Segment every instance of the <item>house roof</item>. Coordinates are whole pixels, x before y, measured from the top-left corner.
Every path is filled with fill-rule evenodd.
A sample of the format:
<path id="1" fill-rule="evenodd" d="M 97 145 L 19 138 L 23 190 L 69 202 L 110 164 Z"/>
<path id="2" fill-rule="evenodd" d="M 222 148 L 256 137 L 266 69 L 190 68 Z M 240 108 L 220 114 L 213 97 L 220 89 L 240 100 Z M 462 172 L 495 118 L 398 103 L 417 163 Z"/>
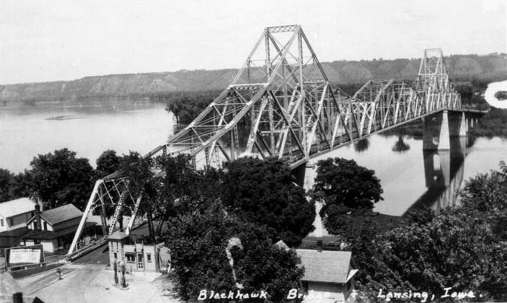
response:
<path id="1" fill-rule="evenodd" d="M 308 236 L 303 239 L 301 244 L 299 247 L 302 249 L 318 249 L 338 251 L 344 250 L 341 247 L 343 240 L 341 237 L 333 235 L 329 235 L 327 236 L 316 237 L 314 236 Z"/>
<path id="2" fill-rule="evenodd" d="M 82 212 L 78 209 L 72 204 L 67 204 L 62 206 L 44 211 L 41 214 L 41 218 L 43 219 L 51 225 L 54 225 L 78 217 L 82 217 Z"/>
<path id="3" fill-rule="evenodd" d="M 45 240 L 49 240 L 56 239 L 56 238 L 68 235 L 72 235 L 76 232 L 77 226 L 78 225 L 75 225 L 70 227 L 56 231 L 36 230 L 30 230 L 25 234 L 22 237 L 22 239 L 30 239 Z M 85 229 L 96 225 L 95 223 L 91 222 L 87 222 L 84 227 Z"/>
<path id="4" fill-rule="evenodd" d="M 18 238 L 22 236 L 28 232 L 29 230 L 28 228 L 24 227 L 19 227 L 21 228 L 12 229 L 7 231 L 1 232 L 0 233 L 0 238 Z"/>
<path id="5" fill-rule="evenodd" d="M 0 204 L 0 216 L 5 217 L 10 217 L 32 211 L 35 209 L 36 202 L 24 196 L 23 198 L 2 202 Z"/>
<path id="6" fill-rule="evenodd" d="M 323 250 L 297 249 L 296 252 L 300 258 L 305 270 L 302 280 L 306 281 L 332 283 L 346 283 L 352 275 L 349 276 L 351 255 L 351 251 L 333 251 Z"/>

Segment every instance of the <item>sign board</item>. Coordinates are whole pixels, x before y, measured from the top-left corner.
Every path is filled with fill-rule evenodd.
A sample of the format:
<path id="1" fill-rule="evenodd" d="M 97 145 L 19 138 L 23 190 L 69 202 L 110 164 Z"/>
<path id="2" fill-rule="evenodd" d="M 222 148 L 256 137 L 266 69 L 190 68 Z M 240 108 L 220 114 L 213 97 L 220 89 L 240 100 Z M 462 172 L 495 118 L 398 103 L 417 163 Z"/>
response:
<path id="1" fill-rule="evenodd" d="M 33 265 L 40 264 L 44 262 L 44 258 L 43 249 L 42 245 L 35 245 L 31 246 L 27 246 L 13 247 L 7 249 L 6 254 L 6 266 L 9 267 L 23 265 Z"/>

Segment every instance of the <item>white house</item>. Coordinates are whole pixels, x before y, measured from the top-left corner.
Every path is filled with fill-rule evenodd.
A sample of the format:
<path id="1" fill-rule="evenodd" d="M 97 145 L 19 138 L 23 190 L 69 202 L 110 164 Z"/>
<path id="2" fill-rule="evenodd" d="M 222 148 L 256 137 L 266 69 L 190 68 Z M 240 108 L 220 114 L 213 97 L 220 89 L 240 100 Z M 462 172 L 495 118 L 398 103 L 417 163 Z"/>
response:
<path id="1" fill-rule="evenodd" d="M 35 208 L 36 202 L 29 198 L 25 197 L 17 199 L 0 203 L 0 232 L 16 229 L 25 226 L 26 222 L 33 216 Z"/>
<path id="2" fill-rule="evenodd" d="M 33 216 L 29 219 L 26 225 L 29 230 L 22 238 L 20 245 L 27 245 L 42 244 L 45 252 L 54 252 L 57 250 L 67 248 L 71 241 L 79 223 L 82 215 L 81 211 L 71 204 L 67 204 L 59 207 L 41 212 L 37 210 L 35 211 Z"/>
<path id="3" fill-rule="evenodd" d="M 336 303 L 348 302 L 353 288 L 353 277 L 358 271 L 350 268 L 351 251 L 338 251 L 305 249 L 297 249 L 296 252 L 301 260 L 301 264 L 305 270 L 302 280 L 305 294 L 303 302 Z"/>
<path id="4" fill-rule="evenodd" d="M 117 231 L 108 236 L 109 254 L 110 266 L 113 267 L 115 262 L 123 261 L 126 266 L 126 270 L 130 272 L 142 271 L 155 272 L 165 271 L 170 265 L 170 255 L 169 250 L 165 247 L 163 242 L 154 242 L 149 237 L 148 227 L 146 222 L 137 228 L 131 231 L 129 235 L 121 231 Z M 155 221 L 154 224 L 157 225 L 161 222 Z M 161 230 L 165 231 L 166 227 Z"/>

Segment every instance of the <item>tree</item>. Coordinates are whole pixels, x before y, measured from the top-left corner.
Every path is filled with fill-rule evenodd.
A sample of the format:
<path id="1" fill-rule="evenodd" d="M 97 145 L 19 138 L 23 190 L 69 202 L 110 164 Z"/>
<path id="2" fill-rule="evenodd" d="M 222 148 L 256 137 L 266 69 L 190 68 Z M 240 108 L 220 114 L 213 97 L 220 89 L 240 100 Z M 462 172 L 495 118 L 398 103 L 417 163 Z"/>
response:
<path id="1" fill-rule="evenodd" d="M 5 169 L 0 169 L 0 203 L 11 199 L 10 190 L 10 186 L 11 188 L 14 179 L 14 175 L 9 171 Z"/>
<path id="2" fill-rule="evenodd" d="M 98 178 L 102 178 L 118 170 L 120 166 L 121 157 L 117 156 L 116 152 L 112 150 L 106 150 L 97 158 L 96 163 L 96 174 Z"/>
<path id="3" fill-rule="evenodd" d="M 359 289 L 374 295 L 379 288 L 429 290 L 437 295 L 442 294 L 444 287 L 453 287 L 453 291 L 474 291 L 477 295 L 481 294 L 484 299 L 505 299 L 507 292 L 507 269 L 505 265 L 507 246 L 502 240 L 502 232 L 498 233 L 496 224 L 507 217 L 505 197 L 507 190 L 507 180 L 502 171 L 495 171 L 488 174 L 479 175 L 468 181 L 462 194 L 463 207 L 446 209 L 438 216 L 425 216 L 424 220 L 412 220 L 413 223 L 406 224 L 366 241 L 353 242 L 353 266 L 361 269 L 358 275 Z"/>
<path id="4" fill-rule="evenodd" d="M 404 136 L 400 135 L 399 134 L 398 139 L 392 148 L 392 152 L 393 151 L 401 153 L 405 152 L 410 149 L 410 146 L 406 143 L 404 142 L 403 137 Z"/>
<path id="5" fill-rule="evenodd" d="M 315 213 L 314 203 L 306 201 L 304 189 L 295 184 L 289 167 L 281 161 L 274 159 L 262 160 L 251 158 L 242 158 L 225 164 L 224 182 L 222 189 L 222 200 L 227 209 L 242 219 L 253 223 L 267 226 L 274 241 L 281 239 L 290 246 L 295 246 L 312 230 Z"/>
<path id="6" fill-rule="evenodd" d="M 359 153 L 367 150 L 368 149 L 370 144 L 368 138 L 364 138 L 357 141 L 353 146 L 354 146 L 354 150 Z"/>
<path id="7" fill-rule="evenodd" d="M 461 202 L 464 208 L 478 210 L 480 215 L 487 218 L 491 223 L 491 227 L 493 232 L 500 242 L 507 240 L 507 231 L 505 227 L 507 222 L 507 167 L 503 161 L 500 164 L 500 169 L 496 171 L 492 171 L 487 174 L 480 174 L 467 181 L 461 193 Z"/>
<path id="8" fill-rule="evenodd" d="M 124 177 L 128 180 L 128 186 L 127 191 L 123 192 L 119 198 L 126 204 L 130 203 L 134 203 L 140 198 L 145 202 L 140 205 L 140 213 L 146 213 L 148 222 L 149 231 L 149 235 L 152 240 L 155 236 L 152 219 L 153 219 L 151 202 L 157 198 L 157 187 L 154 174 L 152 168 L 154 164 L 154 160 L 149 157 L 143 157 L 137 152 L 130 151 L 128 155 L 124 155 L 120 160 L 119 169 Z M 123 213 L 127 208 L 123 207 L 120 212 L 120 218 L 123 217 Z M 123 220 L 119 220 L 120 225 L 120 229 L 123 229 Z M 134 201 L 128 198 L 132 197 Z M 130 218 L 133 220 L 136 218 Z"/>
<path id="9" fill-rule="evenodd" d="M 498 213 L 504 211 L 507 207 L 507 175 L 501 171 L 492 171 L 491 173 L 479 174 L 467 181 L 461 194 L 463 206 L 466 207 L 479 210 L 483 212 L 496 212 Z"/>
<path id="10" fill-rule="evenodd" d="M 391 288 L 411 286 L 418 290 L 429 290 L 437 294 L 442 292 L 443 288 L 451 286 L 457 291 L 461 290 L 471 290 L 486 296 L 493 295 L 500 289 L 507 289 L 507 271 L 503 265 L 505 254 L 505 250 L 495 238 L 486 219 L 479 218 L 476 214 L 460 209 L 456 210 L 451 209 L 438 216 L 427 224 L 413 224 L 400 227 L 388 232 L 380 237 L 375 241 L 374 248 L 364 256 L 364 246 L 362 251 L 356 250 L 355 261 L 363 254 L 360 265 L 367 276 L 359 276 L 360 280 L 366 284 L 373 285 L 372 281 L 386 285 Z M 383 263 L 383 267 L 376 264 L 375 268 L 370 268 L 372 258 Z"/>
<path id="11" fill-rule="evenodd" d="M 31 184 L 32 184 L 31 180 L 31 176 L 26 170 L 25 172 L 19 173 L 15 175 L 14 176 L 10 185 L 9 191 L 10 199 L 14 199 L 22 197 L 31 197 L 35 195 L 32 191 Z"/>
<path id="12" fill-rule="evenodd" d="M 211 167 L 206 167 L 201 170 L 195 170 L 191 164 L 190 156 L 184 155 L 179 155 L 175 157 L 163 156 L 156 158 L 157 165 L 163 173 L 160 183 L 158 203 L 154 203 L 158 208 L 156 211 L 159 217 L 166 218 L 173 216 L 177 213 L 188 213 L 199 212 L 209 207 L 212 202 L 220 198 L 222 182 L 222 171 Z"/>
<path id="13" fill-rule="evenodd" d="M 53 152 L 35 157 L 30 163 L 31 169 L 27 172 L 31 190 L 37 198 L 39 198 L 45 204 L 45 208 L 53 208 L 70 203 L 83 210 L 85 206 L 93 186 L 94 171 L 86 158 L 77 158 L 76 153 L 65 148 Z"/>
<path id="14" fill-rule="evenodd" d="M 317 162 L 317 174 L 313 188 L 310 195 L 314 201 L 319 201 L 324 202 L 320 214 L 328 231 L 332 233 L 338 233 L 345 226 L 351 225 L 352 218 L 346 216 L 351 214 L 356 216 L 370 213 L 374 203 L 382 199 L 382 190 L 379 179 L 374 175 L 374 171 L 360 166 L 353 160 L 348 160 L 341 158 L 328 159 Z"/>
<path id="15" fill-rule="evenodd" d="M 297 266 L 298 261 L 294 252 L 281 249 L 273 245 L 267 234 L 266 228 L 250 223 L 246 223 L 225 212 L 219 204 L 215 204 L 202 213 L 186 214 L 172 218 L 166 244 L 171 250 L 172 263 L 179 295 L 185 300 L 196 300 L 201 290 L 236 291 L 236 283 L 242 284 L 244 292 L 266 290 L 270 296 L 268 302 L 282 302 L 289 289 L 297 287 L 304 271 Z M 232 269 L 226 251 L 228 241 L 232 238 L 238 238 L 243 249 L 235 248 L 231 249 L 233 264 Z M 234 281 L 233 269 L 238 279 Z"/>

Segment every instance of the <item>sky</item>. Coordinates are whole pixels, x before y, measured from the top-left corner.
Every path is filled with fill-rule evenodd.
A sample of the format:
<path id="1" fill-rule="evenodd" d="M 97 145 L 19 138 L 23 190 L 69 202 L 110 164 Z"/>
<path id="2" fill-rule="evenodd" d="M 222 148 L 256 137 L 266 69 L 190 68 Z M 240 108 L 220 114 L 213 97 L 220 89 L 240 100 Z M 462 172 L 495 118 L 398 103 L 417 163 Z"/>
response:
<path id="1" fill-rule="evenodd" d="M 240 67 L 265 26 L 288 24 L 301 24 L 320 61 L 351 60 L 381 58 L 419 58 L 424 48 L 442 47 L 445 54 L 485 54 L 495 52 L 507 52 L 507 0 L 328 0 L 152 0 L 1 0 L 0 5 L 0 84 L 70 80 L 93 75 L 172 71 L 180 70 L 234 68 Z"/>

